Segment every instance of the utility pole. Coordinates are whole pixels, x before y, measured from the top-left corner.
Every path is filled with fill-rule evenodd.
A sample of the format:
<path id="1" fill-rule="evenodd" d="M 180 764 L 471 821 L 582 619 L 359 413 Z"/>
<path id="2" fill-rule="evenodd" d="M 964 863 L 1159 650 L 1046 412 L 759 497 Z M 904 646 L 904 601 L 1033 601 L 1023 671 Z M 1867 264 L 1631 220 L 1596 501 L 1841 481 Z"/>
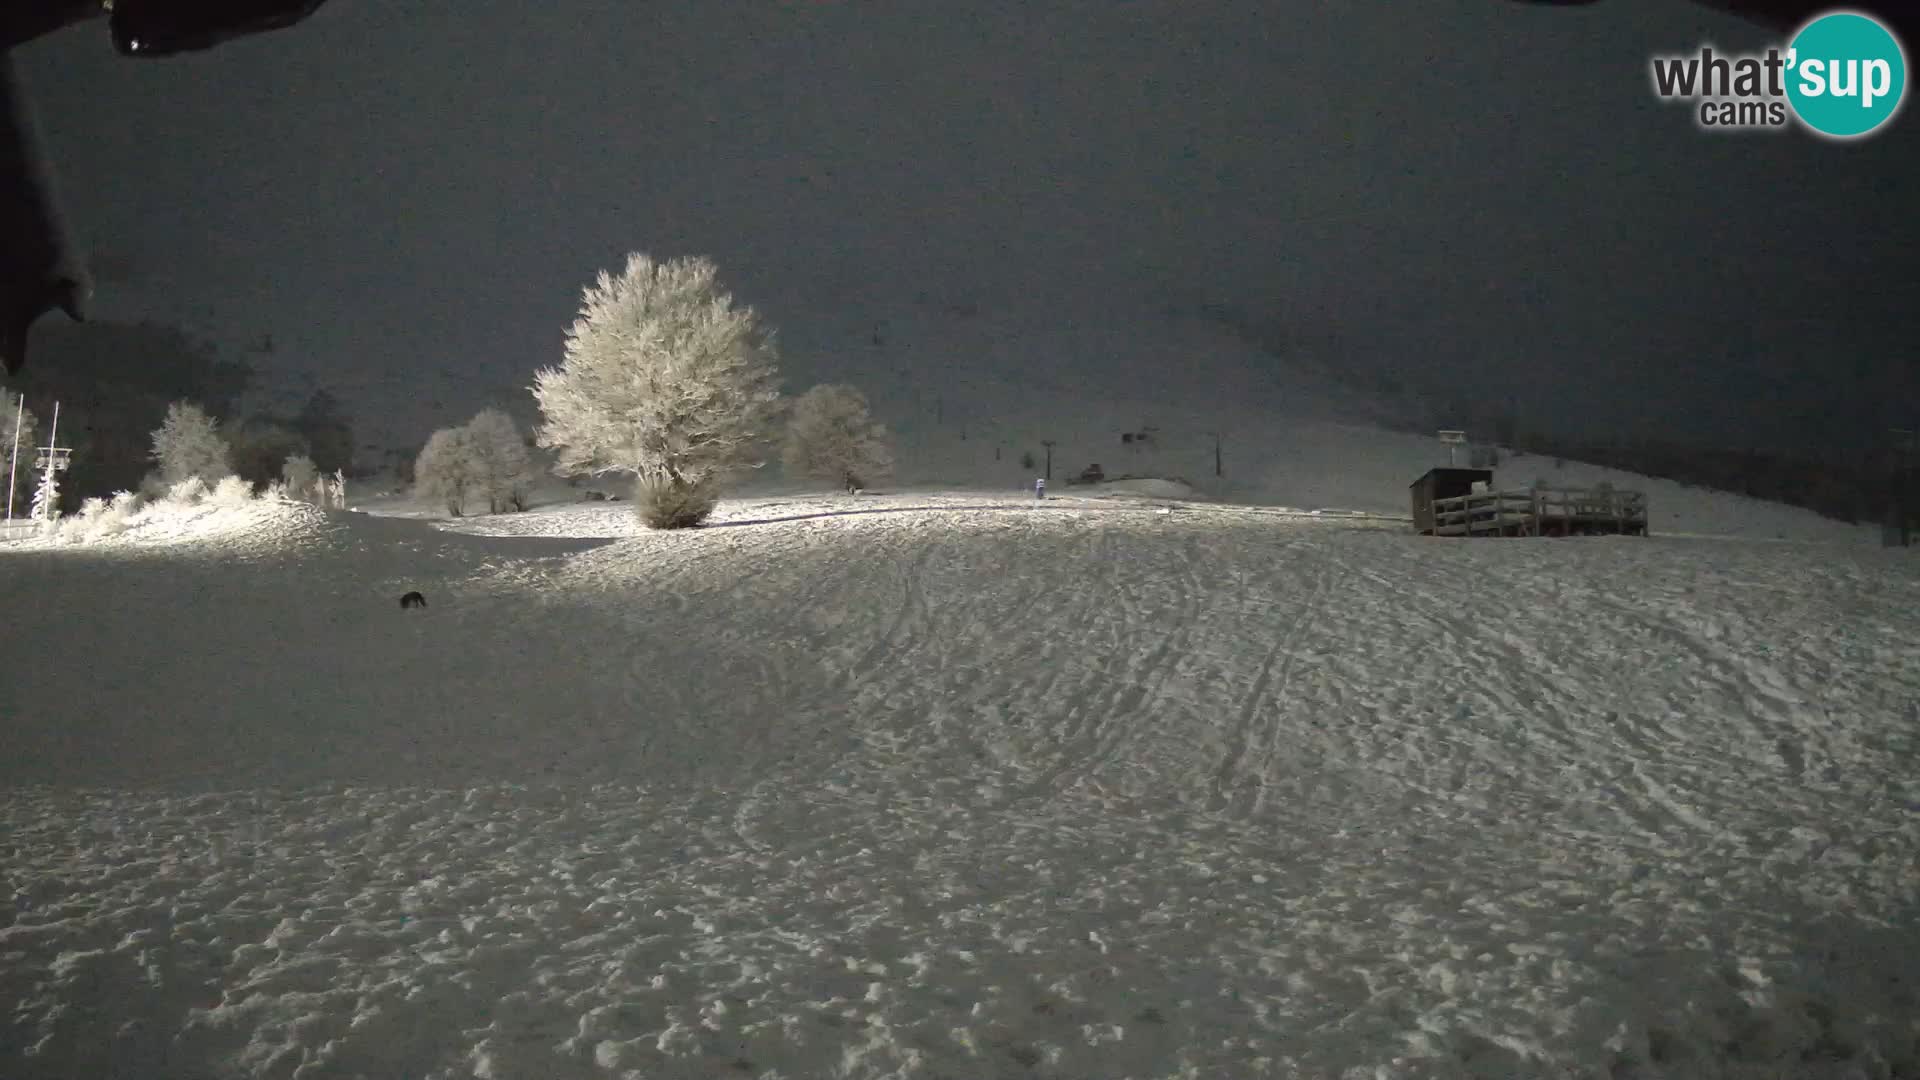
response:
<path id="1" fill-rule="evenodd" d="M 1042 444 L 1045 449 L 1046 458 L 1045 469 L 1045 478 L 1050 481 L 1051 479 L 1051 472 L 1052 450 L 1056 443 L 1054 440 L 1041 440 Z"/>
<path id="2" fill-rule="evenodd" d="M 17 476 L 17 464 L 19 444 L 24 412 L 24 394 L 22 394 L 17 407 L 16 424 L 10 461 L 7 513 L 7 521 L 13 520 L 14 493 Z"/>

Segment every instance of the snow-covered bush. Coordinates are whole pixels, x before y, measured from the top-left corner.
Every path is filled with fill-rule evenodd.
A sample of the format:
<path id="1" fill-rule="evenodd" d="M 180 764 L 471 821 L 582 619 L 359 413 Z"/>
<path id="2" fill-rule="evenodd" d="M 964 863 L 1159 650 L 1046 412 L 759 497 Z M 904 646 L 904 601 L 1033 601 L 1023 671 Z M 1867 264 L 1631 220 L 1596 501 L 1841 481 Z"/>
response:
<path id="1" fill-rule="evenodd" d="M 471 455 L 474 486 L 477 494 L 487 499 L 490 513 L 497 513 L 506 508 L 524 511 L 531 477 L 530 459 L 523 435 L 510 417 L 501 409 L 490 408 L 481 410 L 467 425 L 467 445 Z"/>
<path id="2" fill-rule="evenodd" d="M 475 466 L 469 429 L 464 427 L 437 430 L 423 448 L 414 465 L 416 490 L 420 496 L 442 500 L 452 516 L 461 516 L 465 502 L 475 484 Z"/>
<path id="3" fill-rule="evenodd" d="M 794 403 L 783 449 L 783 463 L 790 476 L 808 476 L 844 486 L 850 493 L 892 473 L 892 456 L 885 427 L 871 420 L 866 399 L 854 386 L 828 383 L 809 390 Z"/>
<path id="4" fill-rule="evenodd" d="M 107 500 L 97 497 L 91 497 L 84 500 L 79 511 L 75 514 L 60 520 L 54 534 L 65 543 L 81 543 L 94 539 L 97 535 L 98 526 L 108 509 Z"/>
<path id="5" fill-rule="evenodd" d="M 544 416 L 537 444 L 557 450 L 556 472 L 566 475 L 628 472 L 640 478 L 638 506 L 643 519 L 680 528 L 699 524 L 731 473 L 763 464 L 757 457 L 779 409 L 775 344 L 751 307 L 739 306 L 716 285 L 717 268 L 706 258 L 657 261 L 635 252 L 617 277 L 604 271 L 585 291 L 579 317 L 568 331 L 563 364 L 537 371 L 533 391 Z"/>
<path id="6" fill-rule="evenodd" d="M 192 505 L 198 503 L 207 493 L 208 489 L 205 481 L 198 475 L 191 475 L 171 485 L 167 490 L 165 501 L 179 505 Z"/>
<path id="7" fill-rule="evenodd" d="M 703 484 L 688 485 L 674 482 L 658 473 L 644 473 L 636 481 L 634 500 L 636 513 L 644 524 L 655 529 L 695 528 L 710 516 L 718 501 L 718 492 Z"/>
<path id="8" fill-rule="evenodd" d="M 311 458 L 304 454 L 297 454 L 288 458 L 282 466 L 281 479 L 285 497 L 300 501 L 317 503 L 317 483 L 319 476 L 317 468 Z"/>
<path id="9" fill-rule="evenodd" d="M 152 459 L 158 464 L 161 482 L 171 486 L 191 477 L 197 477 L 207 484 L 215 483 L 233 473 L 228 445 L 219 433 L 218 423 L 196 404 L 180 400 L 170 405 L 163 425 L 152 433 Z"/>
<path id="10" fill-rule="evenodd" d="M 85 500 L 77 514 L 61 519 L 52 535 L 66 543 L 87 543 L 108 538 L 126 531 L 139 511 L 141 503 L 140 496 L 123 490 L 109 500 L 95 497 Z"/>
<path id="11" fill-rule="evenodd" d="M 250 504 L 254 498 L 253 486 L 245 479 L 237 475 L 232 475 L 222 479 L 215 485 L 207 499 L 213 505 L 228 508 L 238 508 Z"/>

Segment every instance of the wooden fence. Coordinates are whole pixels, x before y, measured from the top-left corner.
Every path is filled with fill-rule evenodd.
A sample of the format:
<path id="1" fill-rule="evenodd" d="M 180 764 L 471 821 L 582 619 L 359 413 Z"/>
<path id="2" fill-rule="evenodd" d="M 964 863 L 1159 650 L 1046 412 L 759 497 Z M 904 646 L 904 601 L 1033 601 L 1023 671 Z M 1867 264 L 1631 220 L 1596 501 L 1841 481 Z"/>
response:
<path id="1" fill-rule="evenodd" d="M 1554 536 L 1608 534 L 1645 535 L 1647 531 L 1647 502 L 1643 492 L 1605 488 L 1542 488 L 1479 492 L 1433 501 L 1433 536 Z"/>

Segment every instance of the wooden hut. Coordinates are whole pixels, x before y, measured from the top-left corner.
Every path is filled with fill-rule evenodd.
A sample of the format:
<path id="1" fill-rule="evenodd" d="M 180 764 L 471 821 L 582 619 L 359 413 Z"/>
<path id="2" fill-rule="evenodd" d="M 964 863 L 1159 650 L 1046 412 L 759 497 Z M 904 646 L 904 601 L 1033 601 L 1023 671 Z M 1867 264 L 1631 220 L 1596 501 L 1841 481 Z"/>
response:
<path id="1" fill-rule="evenodd" d="M 1433 506 L 1434 500 L 1462 496 L 1471 493 L 1475 482 L 1491 485 L 1493 470 L 1484 468 L 1438 467 L 1431 469 L 1410 486 L 1413 519 L 1416 533 L 1433 534 L 1435 524 Z"/>

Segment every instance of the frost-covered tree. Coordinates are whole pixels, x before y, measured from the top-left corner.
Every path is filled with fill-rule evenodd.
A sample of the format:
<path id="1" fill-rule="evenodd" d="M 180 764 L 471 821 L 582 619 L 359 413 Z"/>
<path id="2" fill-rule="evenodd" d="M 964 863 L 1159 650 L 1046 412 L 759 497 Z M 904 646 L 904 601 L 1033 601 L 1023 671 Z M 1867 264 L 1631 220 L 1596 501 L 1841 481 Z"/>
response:
<path id="1" fill-rule="evenodd" d="M 567 475 L 625 472 L 637 475 L 636 511 L 655 528 L 694 527 L 709 515 L 729 475 L 762 464 L 758 457 L 779 409 L 775 346 L 751 307 L 739 306 L 716 285 L 717 267 L 707 258 L 656 260 L 634 252 L 618 277 L 603 271 L 585 291 L 579 317 L 568 331 L 563 364 L 537 372 L 533 392 L 544 415 L 537 444 L 557 450 L 556 472 Z"/>
<path id="2" fill-rule="evenodd" d="M 304 454 L 297 454 L 288 458 L 282 467 L 281 478 L 285 496 L 290 499 L 312 503 L 316 502 L 316 484 L 320 474 L 311 458 Z"/>
<path id="3" fill-rule="evenodd" d="M 783 463 L 790 475 L 815 477 L 844 486 L 850 493 L 890 474 L 893 463 L 886 427 L 871 420 L 866 399 L 855 387 L 842 384 L 828 384 L 814 387 L 794 402 L 783 448 Z"/>
<path id="4" fill-rule="evenodd" d="M 9 493 L 17 512 L 24 512 L 34 486 L 33 467 L 36 455 L 37 420 L 31 410 L 22 410 L 22 397 L 0 386 L 0 476 L 12 475 L 12 491 L 0 487 L 0 514 L 4 514 Z M 16 432 L 19 457 L 15 462 Z"/>
<path id="5" fill-rule="evenodd" d="M 230 449 L 230 462 L 235 473 L 257 486 L 265 485 L 281 477 L 286 462 L 295 455 L 308 455 L 310 451 L 307 439 L 281 421 L 270 417 L 253 416 L 236 425 L 229 425 L 224 433 Z"/>
<path id="6" fill-rule="evenodd" d="M 471 435 L 467 427 L 439 429 L 426 443 L 415 463 L 415 484 L 420 496 L 443 500 L 451 516 L 460 516 L 475 484 L 474 456 L 471 445 Z"/>
<path id="7" fill-rule="evenodd" d="M 152 459 L 158 464 L 161 483 L 170 486 L 195 475 L 209 486 L 233 473 L 228 445 L 218 430 L 218 423 L 197 405 L 186 401 L 177 401 L 170 405 L 161 427 L 152 433 Z"/>
<path id="8" fill-rule="evenodd" d="M 310 455 L 322 471 L 343 470 L 351 465 L 354 445 L 352 429 L 340 402 L 328 390 L 320 389 L 314 392 L 293 420 L 293 427 L 307 442 Z"/>
<path id="9" fill-rule="evenodd" d="M 58 469 L 48 465 L 42 472 L 41 479 L 33 497 L 32 510 L 32 517 L 42 522 L 52 522 L 59 517 L 59 508 Z"/>
<path id="10" fill-rule="evenodd" d="M 531 472 L 530 459 L 524 437 L 512 419 L 501 409 L 490 408 L 480 411 L 467 426 L 477 493 L 487 499 L 490 513 L 497 513 L 508 507 L 518 510 L 525 509 Z"/>

